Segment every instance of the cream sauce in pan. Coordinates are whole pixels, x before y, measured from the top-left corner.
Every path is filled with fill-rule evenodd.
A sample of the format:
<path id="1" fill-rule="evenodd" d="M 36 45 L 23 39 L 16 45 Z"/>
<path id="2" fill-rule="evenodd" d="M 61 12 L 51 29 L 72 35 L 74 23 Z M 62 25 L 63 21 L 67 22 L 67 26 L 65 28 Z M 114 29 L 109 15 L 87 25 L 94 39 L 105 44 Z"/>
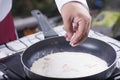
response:
<path id="1" fill-rule="evenodd" d="M 64 78 L 70 78 L 83 77 L 93 75 L 97 73 L 101 72 L 108 68 L 107 62 L 106 62 L 103 60 L 93 55 L 85 53 L 79 52 L 80 53 L 76 52 L 60 52 L 56 54 L 51 54 L 39 59 L 40 60 L 35 61 L 32 66 L 31 68 L 31 72 L 32 70 L 33 72 L 38 74 L 41 75 L 49 77 Z"/>

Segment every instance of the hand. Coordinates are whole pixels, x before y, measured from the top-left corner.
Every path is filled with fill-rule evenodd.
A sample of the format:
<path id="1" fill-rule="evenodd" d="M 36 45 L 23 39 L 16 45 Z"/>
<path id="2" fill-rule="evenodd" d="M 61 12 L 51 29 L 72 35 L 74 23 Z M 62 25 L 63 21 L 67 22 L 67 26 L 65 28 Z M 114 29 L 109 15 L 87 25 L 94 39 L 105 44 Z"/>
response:
<path id="1" fill-rule="evenodd" d="M 82 3 L 74 2 L 70 2 L 66 4 L 62 7 L 61 11 L 61 15 L 63 20 L 64 26 L 64 30 L 65 28 L 66 33 L 65 37 L 67 41 L 70 41 L 71 46 L 76 46 L 78 45 L 87 38 L 90 28 L 91 22 L 91 17 L 89 13 L 89 10 L 84 6 L 80 4 Z"/>

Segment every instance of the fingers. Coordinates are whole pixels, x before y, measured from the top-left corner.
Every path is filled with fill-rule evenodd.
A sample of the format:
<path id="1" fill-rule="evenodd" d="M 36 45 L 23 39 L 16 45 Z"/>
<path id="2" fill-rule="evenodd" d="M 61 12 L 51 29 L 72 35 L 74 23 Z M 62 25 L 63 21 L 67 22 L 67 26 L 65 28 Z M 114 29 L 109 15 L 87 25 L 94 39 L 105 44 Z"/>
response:
<path id="1" fill-rule="evenodd" d="M 70 17 L 66 18 L 68 17 L 64 18 L 63 19 L 64 25 L 65 27 L 64 28 L 66 32 L 66 33 L 65 37 L 67 41 L 70 41 L 72 36 L 73 36 L 73 32 L 74 32 L 72 25 L 72 23 L 71 19 L 68 18 Z"/>
<path id="2" fill-rule="evenodd" d="M 75 28 L 77 28 L 72 37 L 70 41 L 70 43 L 72 46 L 76 46 L 80 44 L 84 39 L 86 36 L 86 28 L 87 28 L 85 20 L 82 18 L 78 17 L 74 19 L 74 23 L 78 24 L 77 25 L 77 27 Z M 74 28 L 76 26 L 75 24 Z"/>
<path id="3" fill-rule="evenodd" d="M 80 17 L 76 17 L 72 20 L 74 21 L 69 21 L 64 24 L 66 28 L 65 29 L 67 33 L 66 32 L 66 36 L 65 36 L 67 41 L 70 41 L 70 45 L 74 47 L 75 46 L 79 45 L 81 43 L 87 38 L 90 28 L 90 23 L 91 23 L 89 19 L 85 20 L 87 19 L 83 17 L 82 18 Z M 72 25 L 68 25 L 71 24 L 72 23 Z"/>
<path id="4" fill-rule="evenodd" d="M 81 44 L 79 43 L 82 43 L 87 37 L 90 29 L 91 23 L 91 18 L 84 17 L 80 18 L 82 17 L 76 17 L 75 19 L 74 17 L 73 23 L 74 23 L 73 27 L 76 29 L 73 29 L 77 31 L 74 31 L 73 35 L 70 41 L 71 46 L 76 46 Z"/>
<path id="5" fill-rule="evenodd" d="M 66 40 L 66 41 L 70 41 L 72 36 L 73 36 L 73 33 L 69 33 L 67 32 L 65 36 Z"/>
<path id="6" fill-rule="evenodd" d="M 90 24 L 88 23 L 84 24 L 86 25 L 86 27 L 83 32 L 83 34 L 81 34 L 81 37 L 77 39 L 76 43 L 72 44 L 73 47 L 79 45 L 87 38 L 90 28 Z M 77 35 L 77 34 L 76 33 L 76 35 Z"/>

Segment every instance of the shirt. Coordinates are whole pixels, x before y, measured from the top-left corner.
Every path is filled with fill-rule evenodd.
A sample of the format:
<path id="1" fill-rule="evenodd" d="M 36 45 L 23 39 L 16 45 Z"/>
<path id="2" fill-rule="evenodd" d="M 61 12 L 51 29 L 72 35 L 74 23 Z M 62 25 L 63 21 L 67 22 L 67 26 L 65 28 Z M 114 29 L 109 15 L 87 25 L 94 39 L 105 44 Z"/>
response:
<path id="1" fill-rule="evenodd" d="M 0 0 L 0 22 L 5 18 L 11 9 L 12 5 L 12 0 Z M 76 1 L 81 3 L 86 6 L 87 6 L 86 0 L 55 0 L 56 4 L 58 8 L 59 12 L 61 12 L 61 9 L 63 5 L 71 1 Z"/>
<path id="2" fill-rule="evenodd" d="M 0 23 L 0 45 L 3 44 L 5 44 L 6 43 L 17 39 L 16 32 L 14 25 L 12 15 L 10 11 L 6 16 Z"/>
<path id="3" fill-rule="evenodd" d="M 0 0 L 0 22 L 6 17 L 11 9 L 12 5 L 12 0 Z"/>

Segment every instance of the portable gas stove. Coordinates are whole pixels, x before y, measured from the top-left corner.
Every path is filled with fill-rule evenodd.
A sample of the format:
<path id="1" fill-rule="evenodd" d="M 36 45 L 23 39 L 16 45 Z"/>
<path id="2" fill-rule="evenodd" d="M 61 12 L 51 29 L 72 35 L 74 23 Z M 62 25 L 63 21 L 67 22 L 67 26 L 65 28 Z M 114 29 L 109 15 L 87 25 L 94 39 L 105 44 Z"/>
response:
<path id="1" fill-rule="evenodd" d="M 18 51 L 14 51 L 17 53 L 15 53 L 10 56 L 8 56 L 2 59 L 0 59 L 0 80 L 29 80 L 31 79 L 27 78 L 24 72 L 24 71 L 21 61 L 21 56 L 20 56 L 23 51 L 17 52 Z M 120 56 L 120 41 L 118 41 L 116 40 L 101 34 L 97 32 L 91 30 L 89 36 L 90 37 L 98 39 L 103 41 L 109 44 L 114 48 L 116 52 L 118 57 L 118 61 L 116 65 L 117 66 L 110 78 L 106 80 L 120 80 L 120 58 L 119 60 Z M 37 42 L 39 38 L 39 40 L 42 40 L 43 38 L 44 37 L 39 34 L 41 33 L 36 33 L 38 34 L 33 34 L 36 36 L 33 38 L 37 38 L 37 41 L 35 40 L 33 41 L 33 39 L 31 39 L 33 42 Z M 63 28 L 60 26 L 56 28 L 55 31 L 60 33 L 57 34 L 62 35 L 64 34 Z M 33 44 L 31 44 L 28 46 L 26 42 L 30 42 L 25 40 L 28 40 L 24 38 L 25 41 L 22 40 L 24 39 L 18 39 L 21 41 L 18 41 L 22 43 L 20 44 L 24 43 L 23 44 L 27 45 L 28 48 L 29 46 Z M 9 48 L 9 46 L 10 45 L 6 44 L 9 49 L 11 46 Z M 20 49 L 18 48 L 19 49 L 15 49 L 16 50 Z M 12 43 L 14 43 L 13 41 Z M 13 45 L 12 46 L 14 48 Z"/>

